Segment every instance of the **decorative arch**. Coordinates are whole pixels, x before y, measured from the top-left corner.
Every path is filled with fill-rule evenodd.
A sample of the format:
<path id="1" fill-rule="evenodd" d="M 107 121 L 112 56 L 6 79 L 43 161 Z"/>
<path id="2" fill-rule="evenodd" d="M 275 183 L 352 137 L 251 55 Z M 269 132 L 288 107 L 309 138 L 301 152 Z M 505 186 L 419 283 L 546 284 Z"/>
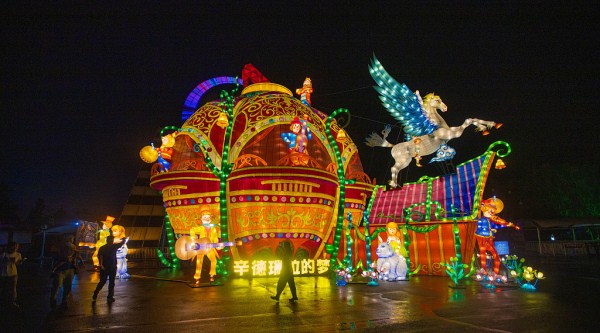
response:
<path id="1" fill-rule="evenodd" d="M 193 89 L 187 97 L 182 110 L 182 121 L 186 121 L 199 107 L 200 100 L 203 94 L 210 89 L 216 86 L 226 84 L 236 84 L 241 85 L 243 84 L 243 80 L 236 77 L 225 76 L 221 76 L 206 80 L 201 83 Z"/>

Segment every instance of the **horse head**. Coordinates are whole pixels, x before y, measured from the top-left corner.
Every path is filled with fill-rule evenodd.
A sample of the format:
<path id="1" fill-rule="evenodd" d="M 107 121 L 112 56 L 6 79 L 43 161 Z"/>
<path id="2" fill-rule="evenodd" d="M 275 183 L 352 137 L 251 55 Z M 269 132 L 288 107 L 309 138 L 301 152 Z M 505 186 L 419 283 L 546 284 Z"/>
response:
<path id="1" fill-rule="evenodd" d="M 439 110 L 443 112 L 447 112 L 447 107 L 445 103 L 442 101 L 441 97 L 434 94 L 435 93 L 430 93 L 425 96 L 423 100 L 423 104 L 424 108 L 428 108 L 430 110 Z"/>

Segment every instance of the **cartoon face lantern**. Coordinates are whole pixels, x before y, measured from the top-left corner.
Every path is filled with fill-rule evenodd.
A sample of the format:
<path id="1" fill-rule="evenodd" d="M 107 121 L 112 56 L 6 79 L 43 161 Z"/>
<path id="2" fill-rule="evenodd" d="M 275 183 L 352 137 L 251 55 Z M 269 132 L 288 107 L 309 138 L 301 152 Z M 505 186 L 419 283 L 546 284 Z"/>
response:
<path id="1" fill-rule="evenodd" d="M 123 226 L 119 225 L 116 225 L 111 228 L 113 237 L 116 239 L 126 238 L 125 232 L 125 228 Z"/>
<path id="2" fill-rule="evenodd" d="M 387 235 L 389 236 L 393 236 L 397 237 L 397 233 L 398 229 L 397 224 L 394 222 L 389 222 L 386 226 L 387 231 Z"/>
<path id="3" fill-rule="evenodd" d="M 162 143 L 161 147 L 160 147 L 163 158 L 170 160 L 171 159 L 172 149 L 175 143 L 175 135 L 178 133 L 176 132 L 161 137 L 161 143 Z"/>
<path id="4" fill-rule="evenodd" d="M 290 130 L 295 134 L 299 134 L 301 129 L 302 124 L 299 118 L 297 117 L 295 117 L 290 124 Z"/>
<path id="5" fill-rule="evenodd" d="M 212 214 L 209 209 L 204 209 L 201 213 L 201 220 L 203 225 L 207 225 L 211 223 L 212 219 Z"/>

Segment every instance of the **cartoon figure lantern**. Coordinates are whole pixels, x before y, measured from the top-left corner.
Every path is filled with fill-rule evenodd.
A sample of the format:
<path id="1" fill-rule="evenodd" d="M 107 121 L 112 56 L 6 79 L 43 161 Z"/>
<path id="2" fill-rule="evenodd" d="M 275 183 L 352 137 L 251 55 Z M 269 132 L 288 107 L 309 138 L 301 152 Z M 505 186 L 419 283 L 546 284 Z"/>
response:
<path id="1" fill-rule="evenodd" d="M 378 257 L 377 262 L 377 269 L 379 273 L 379 279 L 392 281 L 399 280 L 405 280 L 408 270 L 406 259 L 395 252 L 390 244 L 383 241 L 379 236 L 379 244 L 376 251 Z"/>
<path id="2" fill-rule="evenodd" d="M 397 223 L 393 222 L 389 222 L 386 226 L 387 239 L 386 242 L 390 244 L 393 250 L 398 254 L 406 258 L 406 251 L 402 245 L 399 235 L 398 227 Z"/>
<path id="3" fill-rule="evenodd" d="M 196 261 L 196 269 L 194 277 L 198 285 L 201 277 L 204 255 L 210 260 L 210 281 L 213 281 L 216 274 L 216 266 L 218 254 L 216 248 L 222 249 L 222 245 L 219 244 L 219 240 L 221 236 L 220 228 L 215 224 L 211 224 L 212 215 L 211 211 L 206 207 L 203 207 L 200 212 L 201 216 L 202 224 L 201 226 L 191 228 L 190 231 L 191 244 L 190 248 L 193 250 L 197 250 Z"/>
<path id="4" fill-rule="evenodd" d="M 481 206 L 482 217 L 478 220 L 477 227 L 475 234 L 479 249 L 481 267 L 485 269 L 487 268 L 486 251 L 489 251 L 493 257 L 494 265 L 493 269 L 495 274 L 499 274 L 500 263 L 500 259 L 494 245 L 494 234 L 498 228 L 509 227 L 515 226 L 514 224 L 494 215 L 502 211 L 504 206 L 502 201 L 494 197 L 486 200 L 483 200 Z"/>
<path id="5" fill-rule="evenodd" d="M 158 161 L 161 166 L 161 171 L 168 171 L 170 167 L 170 162 L 172 157 L 173 151 L 173 147 L 175 143 L 175 137 L 178 133 L 176 132 L 161 137 L 162 143 L 160 148 L 156 149 L 158 153 Z"/>
<path id="6" fill-rule="evenodd" d="M 308 140 L 312 139 L 312 134 L 309 127 L 307 125 L 307 120 L 308 116 L 305 116 L 303 120 L 300 120 L 297 116 L 293 119 L 290 125 L 290 129 L 292 132 L 287 132 L 281 134 L 282 139 L 287 143 L 290 152 L 297 152 L 301 153 L 308 154 L 307 147 Z"/>
<path id="7" fill-rule="evenodd" d="M 92 257 L 93 263 L 95 268 L 99 268 L 99 261 L 97 257 L 98 255 L 98 251 L 100 247 L 106 244 L 106 239 L 111 233 L 110 229 L 115 218 L 111 216 L 107 216 L 105 221 L 103 221 L 103 226 L 102 230 L 98 231 L 97 236 L 97 240 L 95 246 L 95 251 Z"/>
<path id="8" fill-rule="evenodd" d="M 115 225 L 111 228 L 112 234 L 116 241 L 118 239 L 123 239 L 123 244 L 118 250 L 116 254 L 117 260 L 117 273 L 116 277 L 122 279 L 126 279 L 130 277 L 127 271 L 128 270 L 127 259 L 128 250 L 127 243 L 129 239 L 126 236 L 124 227 L 120 225 Z"/>
<path id="9" fill-rule="evenodd" d="M 312 87 L 312 83 L 311 79 L 307 77 L 303 83 L 303 87 L 301 88 L 296 89 L 296 93 L 301 96 L 301 102 L 306 105 L 309 106 L 311 105 L 310 95 L 311 95 L 313 91 Z"/>
<path id="10" fill-rule="evenodd" d="M 161 137 L 162 144 L 160 148 L 155 148 L 153 143 L 151 146 L 146 146 L 141 149 L 140 153 L 140 157 L 144 162 L 149 163 L 153 163 L 158 160 L 160 172 L 164 172 L 170 170 L 172 156 L 173 152 L 173 147 L 175 144 L 175 137 L 177 136 L 177 132 L 174 132 Z"/>

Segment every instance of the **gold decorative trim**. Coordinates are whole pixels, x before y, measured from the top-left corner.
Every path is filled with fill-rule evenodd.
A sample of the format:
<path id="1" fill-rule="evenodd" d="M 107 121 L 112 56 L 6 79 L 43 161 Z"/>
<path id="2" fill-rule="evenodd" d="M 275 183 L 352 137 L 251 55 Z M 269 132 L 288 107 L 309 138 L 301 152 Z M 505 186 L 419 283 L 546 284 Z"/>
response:
<path id="1" fill-rule="evenodd" d="M 193 193 L 191 194 L 181 195 L 174 197 L 169 197 L 168 199 L 164 199 L 163 202 L 170 201 L 186 199 L 207 198 L 219 197 L 220 192 L 216 191 L 211 192 Z"/>
<path id="2" fill-rule="evenodd" d="M 253 201 L 249 202 L 245 201 L 241 201 L 231 202 L 231 198 L 227 205 L 235 205 L 235 208 L 253 207 L 262 204 L 269 204 L 269 206 L 282 206 L 297 205 L 305 207 L 310 207 L 312 206 L 320 208 L 323 207 L 332 207 L 331 205 L 327 205 L 323 203 L 314 202 L 308 203 L 298 202 L 285 202 L 283 203 L 279 201 L 275 202 L 271 201 Z M 321 199 L 325 199 L 331 202 L 334 202 L 334 198 L 330 196 L 320 195 L 315 195 L 311 197 L 317 197 Z M 268 196 L 272 196 L 276 195 L 278 194 L 274 192 Z"/>
<path id="3" fill-rule="evenodd" d="M 264 82 L 262 83 L 258 83 L 249 85 L 242 90 L 241 94 L 243 95 L 255 92 L 281 92 L 288 95 L 293 97 L 292 92 L 287 88 L 279 84 L 268 82 Z"/>
<path id="4" fill-rule="evenodd" d="M 312 182 L 301 181 L 291 180 L 266 180 L 261 182 L 261 185 L 266 185 L 270 184 L 272 186 L 271 190 L 274 191 L 292 192 L 305 193 L 313 193 L 313 187 L 320 188 L 320 184 Z"/>
<path id="5" fill-rule="evenodd" d="M 168 186 L 162 189 L 163 197 L 163 201 L 172 199 L 173 198 L 178 198 L 182 189 L 184 190 L 187 189 L 187 186 L 181 185 L 175 185 L 171 186 Z"/>
<path id="6" fill-rule="evenodd" d="M 241 178 L 261 177 L 265 177 L 267 176 L 271 178 L 278 177 L 297 177 L 319 179 L 327 181 L 333 184 L 340 184 L 337 180 L 327 177 L 316 174 L 305 174 L 299 173 L 295 174 L 285 173 L 275 173 L 269 172 L 278 167 L 258 168 L 253 168 L 250 167 L 239 170 L 244 170 L 244 175 L 236 175 L 228 178 L 228 182 Z M 297 167 L 298 171 L 303 170 L 308 170 L 312 172 L 316 171 L 320 171 L 325 174 L 329 174 L 322 170 Z M 246 172 L 250 169 L 256 169 L 257 173 L 250 173 Z M 290 167 L 286 167 L 286 169 L 294 169 L 296 168 Z M 283 169 L 285 167 L 279 167 Z"/>
<path id="7" fill-rule="evenodd" d="M 263 229 L 259 233 L 258 231 L 246 230 L 234 235 L 235 239 L 246 237 L 258 234 L 262 236 L 262 234 L 280 233 L 303 234 L 315 235 L 321 239 L 322 243 L 323 239 L 322 235 L 318 232 L 314 230 L 310 229 L 294 229 L 294 231 L 290 231 L 289 229 L 280 229 L 274 228 L 276 229 Z M 270 237 L 262 238 L 258 239 L 253 239 L 252 241 L 256 240 L 271 239 L 278 239 L 275 237 Z M 299 239 L 315 241 L 314 239 L 305 238 L 298 237 L 296 238 L 288 238 L 291 239 Z"/>

